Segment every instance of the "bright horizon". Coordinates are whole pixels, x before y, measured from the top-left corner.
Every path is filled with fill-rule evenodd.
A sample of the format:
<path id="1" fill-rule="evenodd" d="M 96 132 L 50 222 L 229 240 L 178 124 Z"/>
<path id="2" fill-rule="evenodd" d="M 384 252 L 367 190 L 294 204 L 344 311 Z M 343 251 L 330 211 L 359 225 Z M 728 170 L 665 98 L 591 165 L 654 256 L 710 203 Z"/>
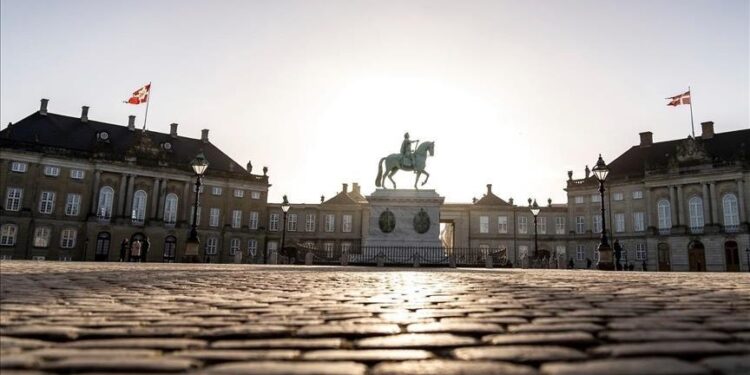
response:
<path id="1" fill-rule="evenodd" d="M 424 188 L 437 190 L 449 202 L 471 202 L 472 197 L 480 198 L 490 182 L 496 195 L 524 204 L 527 197 L 563 203 L 568 169 L 579 179 L 586 164 L 592 167 L 599 153 L 609 162 L 639 142 L 638 132 L 653 131 L 655 143 L 690 135 L 689 106 L 667 107 L 665 98 L 692 89 L 696 131 L 699 136 L 701 121 L 714 121 L 717 133 L 750 127 L 750 1 L 470 1 L 253 1 L 192 2 L 0 1 L 0 123 L 17 122 L 38 109 L 41 97 L 50 99 L 49 112 L 78 116 L 82 105 L 90 106 L 90 119 L 124 125 L 132 113 L 141 126 L 145 107 L 122 104 L 130 93 L 150 81 L 153 86 L 147 129 L 167 133 L 171 122 L 178 122 L 180 135 L 198 138 L 202 128 L 210 129 L 209 140 L 242 166 L 252 159 L 255 174 L 268 165 L 271 184 L 269 202 L 278 202 L 285 193 L 292 203 L 317 203 L 321 194 L 329 198 L 341 189 L 341 183 L 359 182 L 365 195 L 372 193 L 379 158 L 398 152 L 404 131 L 420 141 L 435 141 L 435 155 L 426 161 L 431 180 Z M 414 175 L 400 172 L 394 177 L 401 188 L 412 187 Z"/>

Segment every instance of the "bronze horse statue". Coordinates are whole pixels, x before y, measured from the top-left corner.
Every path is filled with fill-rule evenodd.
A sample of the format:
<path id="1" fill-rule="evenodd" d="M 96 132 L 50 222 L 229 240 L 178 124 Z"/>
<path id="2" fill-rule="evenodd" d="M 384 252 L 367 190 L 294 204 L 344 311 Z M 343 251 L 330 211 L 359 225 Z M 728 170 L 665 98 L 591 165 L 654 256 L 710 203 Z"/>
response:
<path id="1" fill-rule="evenodd" d="M 375 183 L 376 187 L 388 188 L 384 185 L 386 176 L 392 183 L 395 190 L 396 184 L 392 177 L 398 170 L 411 171 L 417 174 L 413 188 L 418 189 L 418 183 L 423 173 L 427 176 L 421 185 L 425 185 L 429 178 L 429 173 L 425 170 L 426 160 L 428 156 L 434 156 L 434 142 L 429 141 L 419 145 L 414 152 L 413 162 L 413 166 L 406 166 L 402 165 L 402 154 L 395 153 L 381 159 L 378 164 L 378 172 Z M 383 173 L 383 164 L 385 161 L 385 173 Z"/>

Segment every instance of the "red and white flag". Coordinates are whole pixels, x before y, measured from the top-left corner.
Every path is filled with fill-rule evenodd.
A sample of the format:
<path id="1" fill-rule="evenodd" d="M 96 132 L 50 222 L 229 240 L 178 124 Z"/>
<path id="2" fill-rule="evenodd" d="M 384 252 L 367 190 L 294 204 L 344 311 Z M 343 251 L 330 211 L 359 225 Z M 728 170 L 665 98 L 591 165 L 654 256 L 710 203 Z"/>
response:
<path id="1" fill-rule="evenodd" d="M 133 93 L 131 97 L 126 101 L 124 103 L 132 104 L 136 104 L 135 105 L 148 102 L 149 94 L 150 94 L 151 82 L 143 87 L 140 88 Z"/>
<path id="2" fill-rule="evenodd" d="M 679 95 L 667 98 L 666 99 L 671 101 L 666 105 L 671 106 L 675 106 L 683 104 L 691 104 L 691 96 L 690 91 L 688 91 L 684 93 Z"/>

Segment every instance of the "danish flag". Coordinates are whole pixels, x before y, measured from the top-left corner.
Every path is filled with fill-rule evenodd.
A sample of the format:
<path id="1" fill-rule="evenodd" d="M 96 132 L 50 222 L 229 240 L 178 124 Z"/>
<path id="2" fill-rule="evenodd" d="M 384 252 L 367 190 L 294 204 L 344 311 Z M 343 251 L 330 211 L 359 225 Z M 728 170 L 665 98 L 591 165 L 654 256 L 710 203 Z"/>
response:
<path id="1" fill-rule="evenodd" d="M 691 96 L 690 91 L 688 91 L 684 93 L 679 95 L 667 98 L 666 99 L 671 101 L 666 105 L 671 106 L 676 106 L 682 104 L 691 104 Z"/>
<path id="2" fill-rule="evenodd" d="M 135 105 L 148 102 L 148 98 L 150 93 L 151 82 L 135 91 L 130 98 L 123 103 L 136 104 Z"/>

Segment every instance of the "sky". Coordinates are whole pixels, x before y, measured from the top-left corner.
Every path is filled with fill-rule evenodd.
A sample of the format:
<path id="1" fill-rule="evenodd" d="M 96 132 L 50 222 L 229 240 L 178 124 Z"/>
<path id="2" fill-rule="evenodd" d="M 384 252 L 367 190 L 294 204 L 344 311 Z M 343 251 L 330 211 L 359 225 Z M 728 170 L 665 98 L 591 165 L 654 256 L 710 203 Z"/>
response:
<path id="1" fill-rule="evenodd" d="M 145 107 L 122 104 L 136 88 L 153 82 L 147 129 L 169 133 L 169 123 L 179 123 L 179 134 L 199 138 L 201 129 L 210 128 L 210 140 L 241 165 L 251 160 L 257 172 L 268 165 L 271 186 L 269 201 L 278 202 L 285 193 L 292 203 L 312 203 L 341 191 L 341 183 L 359 182 L 365 195 L 373 193 L 379 159 L 398 151 L 405 131 L 415 140 L 435 142 L 435 155 L 426 161 L 431 180 L 422 188 L 434 189 L 449 202 L 468 202 L 483 195 L 489 182 L 499 197 L 524 202 L 529 197 L 563 203 L 568 169 L 580 178 L 586 165 L 593 166 L 599 153 L 609 162 L 639 142 L 638 132 L 653 131 L 655 142 L 686 137 L 691 133 L 689 106 L 667 107 L 665 98 L 692 89 L 697 136 L 702 121 L 714 121 L 717 132 L 750 128 L 750 1 L 722 1 L 551 1 L 313 1 L 158 1 L 0 0 L 0 125 L 18 121 L 37 110 L 40 98 L 50 98 L 49 112 L 78 116 L 82 105 L 90 105 L 89 119 L 125 125 L 131 113 L 142 123 Z M 400 188 L 413 186 L 414 174 L 400 171 L 394 178 Z"/>

